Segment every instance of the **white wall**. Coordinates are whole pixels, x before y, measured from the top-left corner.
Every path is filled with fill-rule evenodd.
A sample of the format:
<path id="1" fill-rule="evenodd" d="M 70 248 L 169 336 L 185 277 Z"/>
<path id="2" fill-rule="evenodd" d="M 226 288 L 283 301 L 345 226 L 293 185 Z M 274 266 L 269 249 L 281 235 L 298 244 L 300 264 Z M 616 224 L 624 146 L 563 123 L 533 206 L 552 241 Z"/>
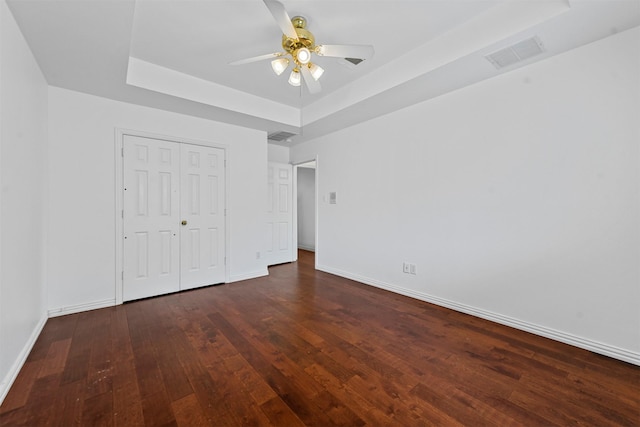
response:
<path id="1" fill-rule="evenodd" d="M 351 128 L 291 148 L 292 163 L 320 155 L 323 167 L 318 172 L 320 199 L 331 191 L 337 191 L 337 205 L 320 204 L 317 264 L 322 269 L 461 310 L 640 364 L 640 229 L 639 225 L 640 63 L 640 29 L 637 28 Z M 417 264 L 417 275 L 401 273 L 404 261 Z"/>
<path id="2" fill-rule="evenodd" d="M 47 87 L 43 76 L 15 21 L 4 0 L 0 0 L 0 188 L 0 399 L 1 403 L 46 320 L 44 265 L 44 222 L 45 174 L 47 127 Z"/>
<path id="3" fill-rule="evenodd" d="M 50 87 L 49 92 L 49 121 L 50 165 L 48 173 L 50 215 L 49 219 L 48 268 L 49 296 L 48 307 L 52 315 L 113 304 L 116 284 L 115 257 L 115 173 L 114 136 L 116 127 L 227 145 L 227 166 L 230 170 L 228 198 L 230 280 L 234 281 L 268 274 L 263 260 L 257 260 L 254 253 L 265 250 L 263 237 L 265 224 L 267 148 L 266 133 L 239 127 L 115 101 L 58 88 Z"/>
<path id="4" fill-rule="evenodd" d="M 290 150 L 289 147 L 281 146 L 272 144 L 268 144 L 268 160 L 271 162 L 285 163 L 288 164 L 289 162 L 289 155 Z"/>
<path id="5" fill-rule="evenodd" d="M 297 225 L 298 247 L 303 249 L 315 251 L 315 211 L 316 207 L 315 184 L 315 169 L 311 168 L 299 167 L 297 169 Z"/>

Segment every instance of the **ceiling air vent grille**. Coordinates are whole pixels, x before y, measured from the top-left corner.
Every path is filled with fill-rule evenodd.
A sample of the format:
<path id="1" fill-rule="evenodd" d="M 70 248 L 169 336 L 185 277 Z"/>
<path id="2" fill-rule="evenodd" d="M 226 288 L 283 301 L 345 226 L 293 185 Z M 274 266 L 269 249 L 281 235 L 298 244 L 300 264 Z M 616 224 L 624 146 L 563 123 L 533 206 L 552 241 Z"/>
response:
<path id="1" fill-rule="evenodd" d="M 364 62 L 364 59 L 356 58 L 341 58 L 340 60 L 339 58 L 339 63 L 347 67 L 352 69 L 356 67 L 363 62 Z"/>
<path id="2" fill-rule="evenodd" d="M 275 132 L 268 135 L 268 140 L 273 141 L 280 142 L 285 141 L 289 138 L 296 135 L 296 134 L 284 131 L 278 131 L 280 132 Z"/>
<path id="3" fill-rule="evenodd" d="M 345 60 L 353 64 L 353 65 L 357 65 L 364 61 L 363 59 L 357 58 L 344 58 L 344 60 Z"/>
<path id="4" fill-rule="evenodd" d="M 519 42 L 511 46 L 502 49 L 493 53 L 487 55 L 484 57 L 498 69 L 504 68 L 537 55 L 545 51 L 542 43 L 538 37 L 533 37 Z"/>

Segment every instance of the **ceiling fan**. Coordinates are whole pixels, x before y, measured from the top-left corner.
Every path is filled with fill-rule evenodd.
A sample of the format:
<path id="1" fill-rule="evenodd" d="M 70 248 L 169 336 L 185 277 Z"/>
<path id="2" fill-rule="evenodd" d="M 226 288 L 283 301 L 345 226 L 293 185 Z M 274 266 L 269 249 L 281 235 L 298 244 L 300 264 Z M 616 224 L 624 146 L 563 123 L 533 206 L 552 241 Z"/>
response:
<path id="1" fill-rule="evenodd" d="M 312 53 L 319 56 L 345 58 L 353 61 L 370 59 L 374 53 L 373 45 L 316 45 L 314 35 L 306 28 L 307 22 L 304 17 L 298 16 L 290 18 L 282 3 L 276 0 L 263 0 L 265 4 L 273 16 L 283 33 L 282 42 L 283 52 L 272 53 L 236 61 L 229 63 L 233 65 L 240 65 L 263 60 L 271 59 L 272 70 L 280 76 L 292 62 L 292 69 L 288 82 L 293 86 L 300 86 L 303 79 L 310 93 L 314 94 L 321 91 L 321 86 L 318 80 L 324 72 L 320 66 L 312 62 Z"/>

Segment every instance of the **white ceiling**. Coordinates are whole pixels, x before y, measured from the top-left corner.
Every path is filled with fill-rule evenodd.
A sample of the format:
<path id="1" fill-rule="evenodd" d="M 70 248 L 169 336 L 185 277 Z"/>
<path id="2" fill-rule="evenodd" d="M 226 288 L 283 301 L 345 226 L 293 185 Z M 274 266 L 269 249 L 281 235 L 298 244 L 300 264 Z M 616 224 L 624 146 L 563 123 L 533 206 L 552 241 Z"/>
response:
<path id="1" fill-rule="evenodd" d="M 281 51 L 282 33 L 261 0 L 236 0 L 227 2 L 213 1 L 139 1 L 136 5 L 131 48 L 133 57 L 275 101 L 296 107 L 300 106 L 300 90 L 288 86 L 286 73 L 278 77 L 271 71 L 270 62 L 265 61 L 239 66 L 227 66 L 230 61 Z M 315 35 L 317 44 L 370 44 L 375 46 L 375 57 L 352 69 L 342 65 L 333 58 L 314 57 L 314 61 L 326 69 L 326 73 L 321 80 L 325 93 L 336 90 L 375 68 L 392 60 L 416 47 L 413 41 L 428 40 L 489 8 L 495 1 L 433 1 L 426 10 L 423 2 L 414 1 L 343 1 L 295 1 L 285 2 L 290 16 L 302 15 L 308 18 L 307 28 Z M 303 95 L 306 104 L 316 98 L 305 91 Z"/>
<path id="2" fill-rule="evenodd" d="M 324 91 L 312 96 L 304 87 L 294 88 L 287 83 L 287 73 L 277 77 L 271 70 L 269 60 L 238 66 L 228 65 L 230 61 L 280 51 L 281 33 L 262 0 L 8 0 L 9 5 L 49 84 L 96 95 L 264 130 L 268 132 L 284 131 L 299 134 L 283 144 L 291 145 L 389 112 L 531 63 L 630 28 L 640 25 L 640 0 L 634 0 L 329 0 L 282 1 L 290 16 L 304 15 L 318 44 L 372 44 L 375 49 L 374 57 L 354 67 L 337 58 L 313 59 L 326 70 L 320 81 Z M 485 59 L 484 55 L 536 35 L 545 47 L 545 53 L 498 71 Z"/>

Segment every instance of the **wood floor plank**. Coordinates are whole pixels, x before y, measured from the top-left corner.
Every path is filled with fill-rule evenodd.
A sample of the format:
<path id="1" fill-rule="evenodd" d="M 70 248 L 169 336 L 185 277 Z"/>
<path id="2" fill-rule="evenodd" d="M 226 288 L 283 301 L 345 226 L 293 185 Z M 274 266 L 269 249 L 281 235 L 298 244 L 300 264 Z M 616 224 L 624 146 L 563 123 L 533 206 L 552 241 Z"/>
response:
<path id="1" fill-rule="evenodd" d="M 633 413 L 629 412 L 626 417 L 613 407 L 602 405 L 597 399 L 592 399 L 585 395 L 569 388 L 561 387 L 551 390 L 544 381 L 540 381 L 537 377 L 532 377 L 527 374 L 522 379 L 522 383 L 526 389 L 531 395 L 535 394 L 538 400 L 546 400 L 550 406 L 557 400 L 561 400 L 563 404 L 561 409 L 563 413 L 580 423 L 588 425 L 623 425 L 625 420 Z M 586 412 L 581 409 L 584 407 L 589 407 L 591 411 Z"/>
<path id="2" fill-rule="evenodd" d="M 175 418 L 178 426 L 190 427 L 193 426 L 201 426 L 208 425 L 209 423 L 204 412 L 201 407 L 195 394 L 191 394 L 171 403 Z"/>
<path id="3" fill-rule="evenodd" d="M 112 426 L 114 421 L 113 418 L 113 395 L 109 392 L 106 392 L 94 395 L 85 400 L 83 407 L 82 418 L 82 424 L 94 426 Z"/>
<path id="4" fill-rule="evenodd" d="M 303 378 L 290 376 L 295 371 L 290 370 L 287 362 L 281 354 L 269 354 L 272 352 L 256 348 L 246 339 L 236 332 L 235 328 L 220 315 L 213 314 L 209 316 L 214 319 L 216 324 L 238 350 L 241 355 L 257 370 L 261 372 L 266 381 L 278 395 L 297 415 L 306 424 L 332 425 L 331 420 L 323 410 L 315 404 L 315 399 L 323 388 L 305 373 Z M 264 348 L 270 348 L 269 344 L 264 341 Z"/>
<path id="5" fill-rule="evenodd" d="M 259 406 L 278 396 L 272 388 L 268 385 L 256 370 L 252 368 L 248 362 L 241 356 L 237 354 L 226 358 L 222 361 L 227 369 L 233 373 L 243 385 L 257 405 Z"/>
<path id="6" fill-rule="evenodd" d="M 495 426 L 504 425 L 504 419 L 499 419 L 496 416 L 497 411 L 487 405 L 479 405 L 477 400 L 474 402 L 472 397 L 467 395 L 462 397 L 463 393 L 453 393 L 449 390 L 442 390 L 419 383 L 411 391 L 412 394 L 424 401 L 450 415 L 463 425 L 479 425 Z"/>
<path id="7" fill-rule="evenodd" d="M 37 379 L 41 367 L 44 362 L 44 358 L 39 360 L 27 360 L 18 375 L 11 388 L 11 393 L 8 394 L 0 407 L 0 416 L 5 413 L 9 412 L 27 405 L 28 401 L 33 385 Z"/>
<path id="8" fill-rule="evenodd" d="M 30 426 L 35 426 L 46 425 L 51 416 L 59 406 L 57 399 L 61 396 L 57 393 L 64 387 L 61 383 L 61 374 L 56 374 L 38 378 L 33 384 L 27 405 L 30 409 L 25 415 L 25 425 Z"/>
<path id="9" fill-rule="evenodd" d="M 76 382 L 63 384 L 52 399 L 52 406 L 50 412 L 45 414 L 47 420 L 52 420 L 52 425 L 76 426 L 80 426 L 83 418 L 83 412 L 86 402 L 84 392 L 86 386 L 84 381 L 78 381 Z"/>
<path id="10" fill-rule="evenodd" d="M 88 375 L 91 352 L 91 344 L 95 334 L 97 333 L 97 326 L 102 316 L 101 313 L 84 312 L 77 315 L 77 321 L 73 333 L 67 361 L 62 376 L 62 384 L 71 383 L 78 381 L 85 381 Z"/>
<path id="11" fill-rule="evenodd" d="M 174 340 L 174 349 L 181 354 L 181 362 L 185 367 L 186 374 L 192 384 L 200 406 L 204 408 L 207 418 L 220 425 L 268 425 L 268 421 L 264 413 L 259 410 L 257 403 L 246 397 L 252 395 L 235 372 L 228 369 L 225 360 L 237 354 L 231 345 L 209 319 L 201 309 L 190 309 L 188 317 L 180 315 L 181 307 L 172 305 L 171 310 L 178 315 L 178 322 L 182 324 L 185 340 Z M 193 353 L 193 349 L 198 349 L 198 363 L 192 364 L 187 360 L 189 350 Z M 211 393 L 212 388 L 217 392 Z"/>
<path id="12" fill-rule="evenodd" d="M 170 318 L 171 309 L 167 304 L 167 300 L 159 298 L 153 300 L 154 304 L 148 321 L 153 326 L 150 330 L 150 338 L 153 343 L 160 373 L 167 392 L 171 401 L 175 401 L 194 393 L 180 361 L 187 357 L 191 349 L 186 349 L 183 342 L 184 336 L 178 329 L 174 327 L 176 321 Z"/>
<path id="13" fill-rule="evenodd" d="M 126 306 L 119 306 L 111 310 L 110 332 L 112 349 L 112 361 L 113 421 L 114 426 L 143 426 L 144 422 L 137 373 L 135 369 L 134 355 L 130 337 Z"/>
<path id="14" fill-rule="evenodd" d="M 63 316 L 59 317 L 48 319 L 39 338 L 34 345 L 27 359 L 31 361 L 40 360 L 46 358 L 49 347 L 52 342 L 72 338 L 78 321 L 79 316 Z"/>
<path id="15" fill-rule="evenodd" d="M 274 426 L 289 426 L 293 427 L 305 425 L 295 413 L 292 408 L 287 405 L 280 397 L 276 396 L 268 400 L 260 405 L 261 410 L 264 412 Z"/>
<path id="16" fill-rule="evenodd" d="M 640 367 L 477 318 L 315 270 L 313 254 L 300 250 L 298 262 L 270 267 L 270 276 L 137 301 L 120 306 L 49 319 L 0 409 L 0 426 L 173 426 L 305 426 L 464 426 L 553 426 L 557 425 L 640 426 Z"/>
<path id="17" fill-rule="evenodd" d="M 72 339 L 68 338 L 60 341 L 55 341 L 50 344 L 49 349 L 46 356 L 43 360 L 38 377 L 39 378 L 59 373 L 61 373 L 64 369 Z"/>
<path id="18" fill-rule="evenodd" d="M 326 388 L 332 390 L 336 397 L 338 398 L 364 421 L 370 425 L 382 424 L 387 425 L 393 424 L 392 419 L 378 408 L 371 401 L 355 391 L 349 384 L 339 379 L 326 370 L 322 364 L 314 364 L 305 369 L 312 377 Z"/>

